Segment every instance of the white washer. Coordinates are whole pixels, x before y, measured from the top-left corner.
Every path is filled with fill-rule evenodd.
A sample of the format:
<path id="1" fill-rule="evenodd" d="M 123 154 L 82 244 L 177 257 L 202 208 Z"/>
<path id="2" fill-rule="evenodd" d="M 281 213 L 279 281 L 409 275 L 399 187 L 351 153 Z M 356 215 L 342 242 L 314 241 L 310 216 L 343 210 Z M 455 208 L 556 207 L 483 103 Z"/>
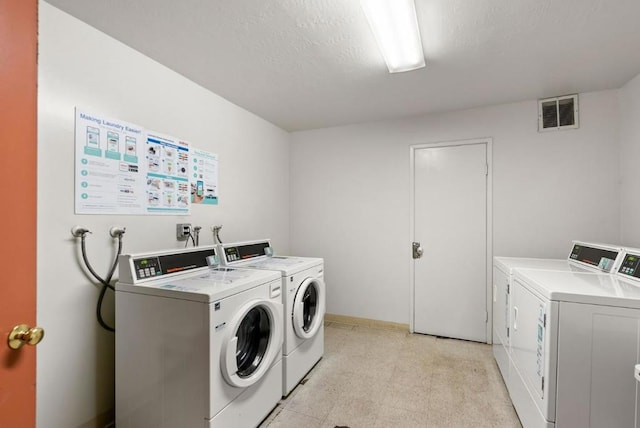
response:
<path id="1" fill-rule="evenodd" d="M 510 291 L 513 280 L 513 272 L 517 268 L 563 271 L 589 272 L 594 273 L 612 272 L 621 264 L 622 253 L 621 248 L 610 245 L 573 241 L 570 253 L 566 259 L 546 259 L 502 257 L 494 257 L 493 276 L 493 349 L 494 357 L 507 387 L 509 387 L 509 361 L 511 352 L 510 347 Z"/>
<path id="2" fill-rule="evenodd" d="M 509 390 L 514 406 L 524 427 L 638 427 L 640 406 L 636 392 L 637 386 L 633 375 L 635 366 L 639 361 L 640 337 L 640 284 L 631 277 L 638 276 L 640 255 L 628 252 L 623 258 L 617 275 L 523 269 L 515 269 L 511 297 L 512 303 L 510 379 Z"/>
<path id="3" fill-rule="evenodd" d="M 120 280 L 116 285 L 116 419 L 118 428 L 162 427 L 256 427 L 280 401 L 282 388 L 282 344 L 283 340 L 281 278 L 276 272 L 208 266 L 216 259 L 215 246 L 142 254 L 120 256 Z"/>
<path id="4" fill-rule="evenodd" d="M 323 258 L 294 257 L 273 255 L 273 250 L 269 240 L 262 240 L 221 245 L 221 262 L 228 266 L 279 271 L 282 275 L 284 314 L 283 378 L 283 396 L 287 396 L 322 357 L 324 353 L 324 320 L 326 296 L 326 288 L 323 277 Z"/>

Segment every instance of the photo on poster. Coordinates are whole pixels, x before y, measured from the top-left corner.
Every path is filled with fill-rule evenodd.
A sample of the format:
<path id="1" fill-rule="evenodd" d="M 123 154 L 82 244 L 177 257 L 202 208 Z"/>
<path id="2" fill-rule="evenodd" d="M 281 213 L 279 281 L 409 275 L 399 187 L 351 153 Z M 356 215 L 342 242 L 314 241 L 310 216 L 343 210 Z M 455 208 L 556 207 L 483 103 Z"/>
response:
<path id="1" fill-rule="evenodd" d="M 206 151 L 200 149 L 192 148 L 190 152 L 191 160 L 190 187 L 191 199 L 191 203 L 205 205 L 217 205 L 219 201 L 218 192 L 218 158 L 216 154 Z"/>
<path id="2" fill-rule="evenodd" d="M 150 214 L 190 214 L 190 203 L 188 189 L 188 180 L 182 170 L 188 162 L 189 156 L 189 144 L 176 138 L 156 132 L 147 131 L 146 140 L 147 180 L 148 205 L 146 211 Z"/>

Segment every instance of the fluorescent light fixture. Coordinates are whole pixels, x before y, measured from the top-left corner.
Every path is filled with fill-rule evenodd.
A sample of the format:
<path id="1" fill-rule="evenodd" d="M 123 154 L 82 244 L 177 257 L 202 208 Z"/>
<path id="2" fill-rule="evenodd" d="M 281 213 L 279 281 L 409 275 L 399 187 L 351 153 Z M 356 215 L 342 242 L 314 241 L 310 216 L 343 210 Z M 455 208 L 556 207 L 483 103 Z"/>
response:
<path id="1" fill-rule="evenodd" d="M 414 0 L 361 0 L 361 4 L 386 63 L 390 73 L 402 72 L 417 69 L 425 66 L 423 50 L 419 32 Z"/>

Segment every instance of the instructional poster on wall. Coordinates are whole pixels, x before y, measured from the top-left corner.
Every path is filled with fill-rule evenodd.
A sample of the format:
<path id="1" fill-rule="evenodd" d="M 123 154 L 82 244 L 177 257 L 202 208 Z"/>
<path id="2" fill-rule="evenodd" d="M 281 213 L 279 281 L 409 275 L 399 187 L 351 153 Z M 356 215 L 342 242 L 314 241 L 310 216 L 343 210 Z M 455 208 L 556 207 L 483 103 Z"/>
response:
<path id="1" fill-rule="evenodd" d="M 188 142 L 156 132 L 146 130 L 141 126 L 76 108 L 75 145 L 75 214 L 133 214 L 190 215 L 191 197 L 190 173 L 193 169 Z M 211 184 L 201 186 L 201 196 L 213 194 L 217 204 L 217 171 L 217 160 L 213 165 L 209 159 L 201 165 L 207 176 L 216 179 L 207 179 Z M 207 160 L 212 155 L 203 151 Z M 199 165 L 200 161 L 196 160 L 194 165 Z M 197 188 L 192 192 L 197 195 Z"/>
<path id="2" fill-rule="evenodd" d="M 200 149 L 192 148 L 190 154 L 191 158 L 190 167 L 191 202 L 194 204 L 211 205 L 218 205 L 218 160 L 217 155 Z"/>
<path id="3" fill-rule="evenodd" d="M 144 214 L 146 205 L 145 181 L 146 177 L 141 161 L 144 160 L 144 143 L 145 133 L 142 127 L 118 120 L 76 109 L 76 124 L 75 131 L 76 153 L 75 190 L 75 213 L 80 214 Z"/>
<path id="4" fill-rule="evenodd" d="M 148 131 L 146 138 L 147 188 L 148 203 L 146 212 L 156 214 L 190 214 L 190 193 L 188 173 L 189 157 L 189 143 L 155 132 Z"/>

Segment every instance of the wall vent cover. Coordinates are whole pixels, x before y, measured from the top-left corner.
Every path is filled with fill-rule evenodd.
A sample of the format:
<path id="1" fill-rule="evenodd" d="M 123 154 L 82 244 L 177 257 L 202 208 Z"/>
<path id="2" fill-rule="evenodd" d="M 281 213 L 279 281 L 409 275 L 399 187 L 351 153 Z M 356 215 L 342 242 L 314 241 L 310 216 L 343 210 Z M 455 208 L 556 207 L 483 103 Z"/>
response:
<path id="1" fill-rule="evenodd" d="M 538 111 L 539 121 L 539 131 L 548 131 L 564 129 L 575 129 L 579 127 L 578 112 L 578 94 L 570 95 L 548 98 L 539 100 Z"/>

